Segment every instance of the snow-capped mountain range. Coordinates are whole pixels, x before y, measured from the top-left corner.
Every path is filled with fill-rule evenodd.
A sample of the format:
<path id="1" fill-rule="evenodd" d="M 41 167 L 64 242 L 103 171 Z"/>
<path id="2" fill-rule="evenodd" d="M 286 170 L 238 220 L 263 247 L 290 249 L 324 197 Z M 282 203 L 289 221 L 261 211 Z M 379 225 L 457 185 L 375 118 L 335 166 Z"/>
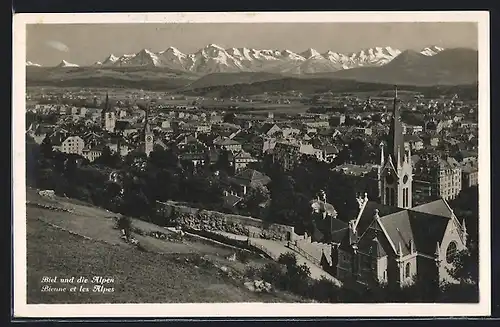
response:
<path id="1" fill-rule="evenodd" d="M 26 66 L 28 66 L 41 67 L 41 65 L 30 61 L 27 61 L 26 64 Z"/>
<path id="2" fill-rule="evenodd" d="M 64 67 L 79 67 L 79 65 L 72 63 L 65 61 L 67 60 L 62 60 L 60 64 L 56 67 L 66 68 Z"/>
<path id="3" fill-rule="evenodd" d="M 92 66 L 97 67 L 163 67 L 175 70 L 203 74 L 222 72 L 260 72 L 302 74 L 330 72 L 360 67 L 378 67 L 386 64 L 403 52 L 401 50 L 388 47 L 376 47 L 360 50 L 362 51 L 347 54 L 330 51 L 323 53 L 310 49 L 300 53 L 295 53 L 289 50 L 262 50 L 247 48 L 231 48 L 225 49 L 215 44 L 210 44 L 192 54 L 185 54 L 173 47 L 157 53 L 144 49 L 135 54 L 126 54 L 119 56 L 111 54 L 102 61 L 97 62 Z M 444 48 L 433 46 L 422 49 L 420 53 L 427 56 L 432 56 L 444 50 Z M 58 67 L 77 67 L 78 65 L 69 63 L 63 60 Z"/>

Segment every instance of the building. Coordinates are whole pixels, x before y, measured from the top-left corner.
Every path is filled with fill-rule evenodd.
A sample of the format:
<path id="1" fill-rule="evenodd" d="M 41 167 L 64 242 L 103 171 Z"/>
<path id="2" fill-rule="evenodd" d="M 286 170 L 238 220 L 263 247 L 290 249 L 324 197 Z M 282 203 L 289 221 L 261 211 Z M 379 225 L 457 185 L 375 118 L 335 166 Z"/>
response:
<path id="1" fill-rule="evenodd" d="M 384 147 L 382 143 L 381 148 L 381 161 L 379 171 L 379 193 L 382 204 L 391 206 L 395 206 L 403 208 L 412 208 L 412 186 L 413 176 L 411 154 L 410 150 L 405 149 L 403 133 L 399 110 L 397 106 L 397 88 L 394 100 L 393 111 L 389 135 L 387 154 L 384 153 Z"/>
<path id="2" fill-rule="evenodd" d="M 247 152 L 243 150 L 239 152 L 235 154 L 234 154 L 232 163 L 234 168 L 236 172 L 247 167 L 249 163 L 255 162 L 259 161 L 258 160 L 254 158 Z"/>
<path id="3" fill-rule="evenodd" d="M 252 169 L 246 169 L 239 172 L 233 177 L 228 177 L 226 183 L 229 194 L 233 194 L 241 197 L 245 196 L 250 188 L 256 188 L 261 186 L 265 186 L 271 182 L 271 179 L 266 175 L 256 170 Z"/>
<path id="4" fill-rule="evenodd" d="M 416 178 L 420 181 L 426 182 L 429 184 L 431 197 L 440 197 L 449 200 L 456 199 L 462 188 L 462 173 L 460 165 L 454 158 L 448 157 L 445 158 L 434 156 L 429 158 L 421 158 L 415 168 Z"/>
<path id="5" fill-rule="evenodd" d="M 324 234 L 329 236 L 322 241 L 332 244 L 331 259 L 325 261 L 325 270 L 329 270 L 338 278 L 346 283 L 352 282 L 367 286 L 385 284 L 389 287 L 402 287 L 418 280 L 437 286 L 439 281 L 456 282 L 447 270 L 452 267 L 453 254 L 466 248 L 467 234 L 465 223 L 459 221 L 444 197 L 434 201 L 422 204 L 414 207 L 412 199 L 412 161 L 410 151 L 404 150 L 404 141 L 397 103 L 397 89 L 388 141 L 387 153 L 381 152 L 381 164 L 378 169 L 381 203 L 370 201 L 367 195 L 357 197 L 358 207 L 342 220 L 331 214 L 325 224 L 328 229 Z M 451 161 L 446 163 L 451 167 Z M 336 211 L 330 208 L 330 212 Z"/>
<path id="6" fill-rule="evenodd" d="M 145 124 L 143 133 L 144 147 L 144 153 L 148 156 L 153 151 L 154 145 L 154 136 L 152 131 L 148 120 L 149 116 L 149 107 L 146 111 L 145 120 Z"/>
<path id="7" fill-rule="evenodd" d="M 83 151 L 85 146 L 84 140 L 78 136 L 70 136 L 62 140 L 63 139 L 58 136 L 51 138 L 52 145 L 54 150 L 69 154 L 74 154 L 83 155 Z"/>
<path id="8" fill-rule="evenodd" d="M 233 152 L 237 152 L 242 150 L 242 144 L 237 141 L 233 140 L 229 138 L 224 138 L 214 142 L 214 145 L 224 150 L 225 150 Z"/>
<path id="9" fill-rule="evenodd" d="M 102 148 L 100 147 L 94 147 L 90 149 L 87 149 L 89 148 L 83 150 L 83 157 L 84 157 L 91 162 L 95 161 L 98 158 L 102 155 Z"/>
<path id="10" fill-rule="evenodd" d="M 108 93 L 106 93 L 106 97 L 104 107 L 101 112 L 101 119 L 102 129 L 109 132 L 114 132 L 116 123 L 116 119 L 115 112 L 110 108 L 109 99 Z"/>
<path id="11" fill-rule="evenodd" d="M 452 267 L 452 260 L 455 253 L 466 248 L 467 234 L 464 222 L 459 221 L 445 200 L 441 199 L 415 207 L 406 209 L 393 206 L 388 206 L 370 201 L 366 197 L 358 199 L 359 209 L 354 219 L 350 220 L 346 227 L 332 233 L 339 242 L 332 248 L 332 256 L 336 257 L 337 267 L 335 276 L 344 281 L 357 282 L 367 286 L 379 284 L 386 284 L 390 287 L 401 287 L 411 284 L 417 279 L 430 283 L 442 281 L 457 282 L 448 274 L 448 269 Z"/>
<path id="12" fill-rule="evenodd" d="M 475 186 L 478 185 L 478 169 L 477 165 L 465 165 L 463 166 L 462 167 L 462 189 Z"/>
<path id="13" fill-rule="evenodd" d="M 405 134 L 404 137 L 404 145 L 406 150 L 419 151 L 423 149 L 424 147 L 424 143 L 422 139 L 419 136 L 411 134 Z"/>

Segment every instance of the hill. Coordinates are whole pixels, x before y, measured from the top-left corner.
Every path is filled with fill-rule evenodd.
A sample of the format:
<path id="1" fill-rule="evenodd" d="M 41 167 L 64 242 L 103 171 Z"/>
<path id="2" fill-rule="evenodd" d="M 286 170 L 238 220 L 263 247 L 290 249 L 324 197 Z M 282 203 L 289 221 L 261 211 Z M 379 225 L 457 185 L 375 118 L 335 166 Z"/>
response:
<path id="1" fill-rule="evenodd" d="M 242 72 L 240 73 L 215 73 L 206 75 L 186 86 L 184 90 L 204 88 L 216 86 L 240 84 L 248 84 L 265 81 L 283 78 L 283 75 L 263 72 Z"/>
<path id="2" fill-rule="evenodd" d="M 339 71 L 333 73 L 318 75 L 322 77 L 329 76 L 327 77 L 350 79 L 362 82 L 395 84 L 416 85 L 424 86 L 435 85 L 455 85 L 476 83 L 478 80 L 478 54 L 477 50 L 457 48 L 455 49 L 446 49 L 432 56 L 427 56 L 414 51 L 406 51 L 402 53 L 390 62 L 385 65 L 378 67 L 365 67 Z"/>
<path id="3" fill-rule="evenodd" d="M 216 86 L 183 91 L 185 94 L 219 97 L 246 96 L 260 94 L 267 92 L 284 92 L 293 90 L 307 94 L 318 93 L 322 93 L 330 91 L 334 93 L 349 93 L 393 90 L 394 84 L 390 83 L 379 83 L 361 82 L 349 79 L 317 78 L 302 78 L 289 77 L 280 79 L 259 82 L 248 84 L 236 84 L 228 86 Z M 421 86 L 409 85 L 405 84 L 399 85 L 399 89 L 403 90 L 419 92 L 428 97 L 436 97 L 441 95 L 456 94 L 465 99 L 477 99 L 477 83 L 473 83 L 465 85 L 443 85 Z"/>
<path id="4" fill-rule="evenodd" d="M 198 76 L 191 73 L 181 72 L 167 68 L 125 67 L 108 68 L 106 67 L 42 67 L 28 66 L 26 70 L 26 82 L 27 86 L 47 86 L 70 87 L 76 86 L 83 87 L 113 87 L 146 89 L 159 90 L 170 90 L 185 86 L 198 78 Z"/>
<path id="5" fill-rule="evenodd" d="M 251 257 L 249 264 L 227 260 L 226 256 L 234 253 L 235 249 L 196 239 L 189 239 L 178 242 L 166 241 L 147 236 L 135 235 L 145 250 L 141 251 L 120 239 L 118 230 L 113 229 L 113 213 L 74 200 L 57 197 L 53 200 L 40 197 L 34 190 L 27 190 L 27 275 L 27 299 L 29 304 L 40 303 L 167 303 L 206 302 L 301 302 L 299 297 L 283 292 L 271 294 L 254 293 L 244 288 L 241 274 L 248 265 L 261 265 L 268 261 L 259 257 Z M 105 287 L 113 288 L 112 292 L 105 293 L 93 292 L 42 292 L 41 280 L 45 276 L 72 277 L 85 276 L 91 278 L 95 276 L 108 277 L 115 280 Z M 132 225 L 143 230 L 166 232 L 163 228 L 135 219 Z M 69 284 L 55 282 L 50 287 L 69 287 Z M 59 210 L 50 210 L 48 205 Z M 86 286 L 93 287 L 91 283 Z"/>

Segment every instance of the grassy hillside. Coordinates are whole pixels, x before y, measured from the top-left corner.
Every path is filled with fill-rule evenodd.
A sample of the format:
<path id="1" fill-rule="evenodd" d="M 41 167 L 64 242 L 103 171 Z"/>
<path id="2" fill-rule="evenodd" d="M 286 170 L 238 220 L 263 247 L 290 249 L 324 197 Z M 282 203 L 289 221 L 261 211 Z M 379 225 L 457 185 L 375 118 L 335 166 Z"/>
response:
<path id="1" fill-rule="evenodd" d="M 258 266 L 266 263 L 267 259 L 252 257 L 250 263 L 226 260 L 226 256 L 236 251 L 228 247 L 194 239 L 190 239 L 177 243 L 160 240 L 146 236 L 135 235 L 147 252 L 142 251 L 120 240 L 118 231 L 112 228 L 114 214 L 73 200 L 59 198 L 54 201 L 39 197 L 35 192 L 29 191 L 27 195 L 27 201 L 73 210 L 72 212 L 56 211 L 27 205 L 27 303 L 147 303 L 216 302 L 294 302 L 303 301 L 298 297 L 287 293 L 261 294 L 250 292 L 244 287 L 242 273 L 249 264 Z M 86 283 L 91 292 L 42 292 L 43 285 L 41 281 L 44 276 L 73 277 L 85 276 L 89 278 L 97 276 L 114 278 L 114 282 L 104 286 L 115 290 L 107 293 L 92 292 L 93 283 Z M 157 226 L 136 220 L 132 223 L 143 230 L 164 230 Z M 58 283 L 51 283 L 51 287 L 70 287 L 70 284 Z"/>

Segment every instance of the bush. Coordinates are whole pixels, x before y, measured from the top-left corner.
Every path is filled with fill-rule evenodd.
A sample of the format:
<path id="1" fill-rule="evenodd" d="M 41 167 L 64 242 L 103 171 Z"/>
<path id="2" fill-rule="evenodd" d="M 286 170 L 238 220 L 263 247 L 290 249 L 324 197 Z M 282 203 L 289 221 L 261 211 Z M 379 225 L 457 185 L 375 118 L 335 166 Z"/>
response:
<path id="1" fill-rule="evenodd" d="M 238 252 L 237 253 L 237 259 L 241 262 L 245 264 L 249 262 L 250 260 L 250 253 L 246 251 L 240 251 Z"/>
<path id="2" fill-rule="evenodd" d="M 264 266 L 260 271 L 260 276 L 263 280 L 272 284 L 278 287 L 278 288 L 282 288 L 283 286 L 283 277 L 285 274 L 283 267 L 281 265 L 274 262 L 270 262 L 265 265 Z"/>
<path id="3" fill-rule="evenodd" d="M 279 256 L 278 261 L 278 263 L 285 265 L 287 268 L 297 266 L 297 259 L 296 255 L 292 252 L 286 252 L 288 253 L 283 253 Z"/>
<path id="4" fill-rule="evenodd" d="M 261 273 L 260 273 L 259 269 L 254 266 L 248 266 L 245 271 L 244 276 L 250 279 L 255 279 L 259 277 Z"/>
<path id="5" fill-rule="evenodd" d="M 324 277 L 323 276 L 320 280 L 316 280 L 312 281 L 308 294 L 309 297 L 321 302 L 335 303 L 339 302 L 340 288 L 331 281 Z"/>

